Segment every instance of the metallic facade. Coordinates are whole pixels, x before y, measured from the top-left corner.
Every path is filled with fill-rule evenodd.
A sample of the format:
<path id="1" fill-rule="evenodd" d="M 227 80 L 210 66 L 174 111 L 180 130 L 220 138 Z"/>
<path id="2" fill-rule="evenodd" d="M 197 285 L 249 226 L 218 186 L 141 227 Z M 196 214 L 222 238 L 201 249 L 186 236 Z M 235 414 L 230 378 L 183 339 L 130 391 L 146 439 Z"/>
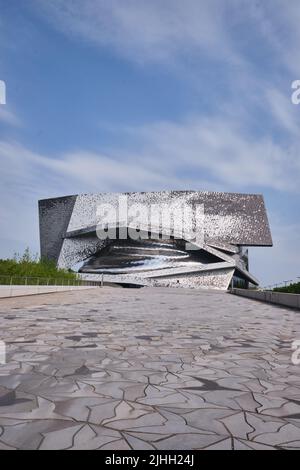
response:
<path id="1" fill-rule="evenodd" d="M 85 195 L 69 196 L 39 201 L 41 256 L 55 261 L 60 268 L 72 268 L 80 263 L 80 271 L 83 277 L 94 278 L 105 273 L 105 279 L 109 282 L 164 286 L 179 286 L 201 288 L 227 289 L 233 279 L 246 284 L 258 284 L 257 280 L 249 273 L 247 246 L 272 246 L 272 238 L 262 195 L 190 191 L 164 191 L 162 192 L 128 193 L 104 193 Z M 169 232 L 161 219 L 156 231 L 156 237 L 145 240 L 117 239 L 99 239 L 97 235 L 99 224 L 98 206 L 108 205 L 117 209 L 120 198 L 126 196 L 129 208 L 139 204 L 146 212 L 154 207 L 179 207 L 183 204 L 190 208 L 196 223 L 196 229 L 202 232 L 202 238 L 198 236 L 196 242 L 185 233 L 184 238 Z M 120 230 L 126 223 L 119 219 L 110 221 L 109 226 Z M 145 234 L 151 232 L 146 220 L 141 229 Z M 201 220 L 196 209 L 199 205 L 203 207 L 203 214 Z M 187 242 L 193 245 L 193 250 L 189 250 Z"/>

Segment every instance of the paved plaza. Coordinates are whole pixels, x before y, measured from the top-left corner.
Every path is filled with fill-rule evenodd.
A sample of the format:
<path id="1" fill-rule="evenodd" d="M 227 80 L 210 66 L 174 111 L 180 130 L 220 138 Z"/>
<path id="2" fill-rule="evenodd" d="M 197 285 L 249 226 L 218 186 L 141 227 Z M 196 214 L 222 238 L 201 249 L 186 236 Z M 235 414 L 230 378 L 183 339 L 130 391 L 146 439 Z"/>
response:
<path id="1" fill-rule="evenodd" d="M 292 342 L 300 338 L 300 312 L 276 307 L 223 293 L 181 289 L 156 288 L 126 289 L 105 287 L 89 290 L 0 300 L 0 339 L 7 345 L 7 364 L 0 366 L 0 449 L 240 449 L 300 448 L 300 367 L 292 364 Z"/>

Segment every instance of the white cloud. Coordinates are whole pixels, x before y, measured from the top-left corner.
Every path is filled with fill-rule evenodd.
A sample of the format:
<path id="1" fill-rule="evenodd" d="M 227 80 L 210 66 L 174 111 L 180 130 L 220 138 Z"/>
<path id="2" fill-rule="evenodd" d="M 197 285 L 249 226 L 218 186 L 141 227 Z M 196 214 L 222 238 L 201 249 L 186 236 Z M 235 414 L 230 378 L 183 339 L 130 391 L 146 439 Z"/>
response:
<path id="1" fill-rule="evenodd" d="M 247 55 L 247 46 L 252 40 L 254 49 L 259 43 L 264 47 L 269 48 L 269 53 L 273 55 L 274 63 L 280 66 L 287 66 L 292 73 L 300 72 L 300 65 L 297 59 L 298 55 L 300 11 L 299 0 L 260 0 L 249 2 L 249 0 L 150 0 L 74 0 L 66 2 L 65 0 L 32 0 L 36 10 L 51 22 L 54 26 L 68 35 L 82 38 L 102 47 L 111 47 L 118 53 L 140 63 L 156 61 L 171 61 L 177 56 L 183 57 L 202 54 L 225 63 L 239 65 L 251 61 Z M 240 39 L 240 32 L 248 30 L 248 39 L 244 45 Z"/>
<path id="2" fill-rule="evenodd" d="M 300 64 L 298 59 L 299 51 L 300 32 L 299 28 L 300 20 L 300 4 L 298 0 L 264 0 L 251 3 L 247 1 L 248 7 L 245 5 L 247 11 L 249 11 L 249 5 L 254 19 L 256 20 L 260 31 L 267 44 L 277 57 L 278 65 L 286 67 L 291 75 L 291 80 L 299 78 L 300 70 Z"/>
<path id="3" fill-rule="evenodd" d="M 146 149 L 145 156 L 152 160 L 152 164 L 157 164 L 157 169 L 167 162 L 171 173 L 184 174 L 188 171 L 196 175 L 203 173 L 209 174 L 212 180 L 232 189 L 263 188 L 277 189 L 299 193 L 300 168 L 299 163 L 299 145 L 287 147 L 276 143 L 269 137 L 256 138 L 248 134 L 240 123 L 224 115 L 219 117 L 194 118 L 179 124 L 167 122 L 158 123 L 129 131 L 143 140 L 143 145 Z"/>
<path id="4" fill-rule="evenodd" d="M 2 185 L 6 184 L 9 191 L 10 183 L 14 183 L 13 194 L 18 194 L 21 199 L 26 195 L 28 189 L 30 197 L 38 195 L 44 196 L 48 194 L 52 196 L 55 191 L 59 193 L 63 192 L 76 191 L 97 190 L 108 191 L 117 186 L 132 189 L 153 184 L 154 187 L 163 183 L 166 179 L 158 174 L 153 173 L 149 168 L 135 165 L 133 161 L 119 161 L 101 154 L 95 154 L 84 151 L 75 152 L 54 157 L 37 154 L 15 143 L 0 142 L 0 166 Z M 17 186 L 18 191 L 14 192 Z"/>
<path id="5" fill-rule="evenodd" d="M 11 110 L 9 108 L 7 105 L 0 105 L 0 122 L 2 122 L 11 126 L 17 127 L 21 126 L 21 122 L 17 115 Z"/>
<path id="6" fill-rule="evenodd" d="M 285 95 L 275 88 L 269 87 L 266 91 L 266 95 L 267 101 L 269 105 L 269 109 L 274 119 L 281 128 L 284 129 L 295 136 L 298 136 L 300 131 L 300 107 L 292 104 L 291 101 L 292 90 L 290 87 L 290 97 L 287 92 Z"/>
<path id="7" fill-rule="evenodd" d="M 293 80 L 300 78 L 297 73 L 300 69 L 297 50 L 300 39 L 299 25 L 300 15 L 300 2 L 296 0 L 289 0 L 288 6 L 286 0 L 269 0 L 250 2 L 246 0 L 114 0 L 75 0 L 68 2 L 61 0 L 32 0 L 38 12 L 60 31 L 69 36 L 93 43 L 101 48 L 114 50 L 118 54 L 135 62 L 173 66 L 171 70 L 193 89 L 197 98 L 209 93 L 216 113 L 227 106 L 234 117 L 240 108 L 244 108 L 243 115 L 238 117 L 246 121 L 248 114 L 260 119 L 260 111 L 276 122 L 277 127 L 295 136 L 299 130 L 298 109 L 291 105 L 291 84 Z M 215 82 L 216 94 L 210 89 L 200 89 L 199 78 L 204 76 L 210 66 L 216 73 Z M 223 97 L 218 88 L 224 89 Z M 215 61 L 213 65 L 206 59 Z"/>
<path id="8" fill-rule="evenodd" d="M 174 55 L 196 53 L 200 52 L 217 57 L 232 55 L 232 60 L 236 60 L 229 36 L 225 28 L 226 4 L 216 0 L 185 0 L 150 0 L 91 0 L 66 2 L 62 0 L 35 0 L 37 10 L 42 13 L 59 29 L 67 34 L 84 38 L 98 45 L 105 47 L 109 46 L 119 53 L 139 62 L 160 61 L 170 60 Z"/>
<path id="9" fill-rule="evenodd" d="M 255 138 L 247 133 L 241 124 L 226 116 L 195 117 L 180 123 L 168 122 L 159 122 L 145 126 L 120 129 L 120 133 L 125 132 L 129 138 L 133 135 L 133 145 L 128 144 L 126 149 L 115 147 L 106 152 L 93 153 L 85 150 L 79 150 L 59 155 L 44 155 L 38 154 L 16 143 L 0 141 L 0 158 L 1 188 L 15 198 L 22 199 L 29 192 L 30 197 L 44 197 L 77 192 L 108 191 L 152 190 L 175 188 L 243 190 L 254 189 L 263 190 L 267 188 L 299 194 L 300 166 L 299 157 L 299 146 L 295 140 L 290 146 L 286 147 L 275 142 L 269 137 Z"/>

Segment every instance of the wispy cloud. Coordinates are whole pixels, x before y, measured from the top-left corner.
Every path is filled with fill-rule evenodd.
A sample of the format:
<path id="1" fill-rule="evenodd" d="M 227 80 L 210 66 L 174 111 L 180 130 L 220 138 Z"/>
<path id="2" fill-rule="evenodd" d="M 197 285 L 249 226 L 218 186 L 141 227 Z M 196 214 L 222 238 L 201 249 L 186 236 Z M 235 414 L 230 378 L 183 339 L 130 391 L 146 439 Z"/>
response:
<path id="1" fill-rule="evenodd" d="M 288 99 L 287 94 L 284 94 L 277 89 L 270 86 L 265 90 L 266 99 L 266 103 L 268 106 L 268 110 L 274 119 L 274 123 L 278 125 L 282 129 L 293 135 L 293 136 L 298 138 L 300 130 L 300 111 L 299 107 L 291 104 L 291 99 Z"/>
<path id="2" fill-rule="evenodd" d="M 119 137 L 116 141 L 121 141 L 121 135 L 125 132 L 127 139 L 126 149 L 117 144 L 99 152 L 92 152 L 82 149 L 55 155 L 40 155 L 16 143 L 0 142 L 0 167 L 2 181 L 10 186 L 13 179 L 20 189 L 24 184 L 40 191 L 42 197 L 46 191 L 49 196 L 56 192 L 59 194 L 72 192 L 148 190 L 177 188 L 178 189 L 188 188 L 199 189 L 205 184 L 207 189 L 250 190 L 262 191 L 266 188 L 299 194 L 300 164 L 298 156 L 299 146 L 296 139 L 291 140 L 291 145 L 281 144 L 266 136 L 253 138 L 237 119 L 225 115 L 219 116 L 195 117 L 178 122 L 157 122 L 153 124 L 118 129 Z M 45 173 L 46 187 L 40 178 Z"/>
<path id="3" fill-rule="evenodd" d="M 267 188 L 299 193 L 300 168 L 298 155 L 299 147 L 295 140 L 290 147 L 283 144 L 276 143 L 271 137 L 255 137 L 247 131 L 239 121 L 225 115 L 217 116 L 193 118 L 180 123 L 164 122 L 126 130 L 141 141 L 142 153 L 138 160 L 146 159 L 158 168 L 169 167 L 169 174 L 179 174 L 183 175 L 188 172 L 195 175 L 203 173 L 210 175 L 211 180 L 228 188 L 242 189 Z"/>
<path id="4" fill-rule="evenodd" d="M 298 53 L 300 37 L 299 22 L 300 24 L 300 5 L 298 0 L 290 0 L 287 2 L 284 0 L 263 0 L 252 2 L 245 0 L 244 5 L 246 14 L 250 11 L 252 16 L 256 23 L 262 37 L 271 51 L 273 51 L 277 64 L 288 69 L 291 77 L 299 75 L 300 71 L 300 64 L 298 59 Z"/>
<path id="5" fill-rule="evenodd" d="M 225 1 L 215 0 L 150 0 L 74 0 L 67 2 L 63 0 L 32 0 L 38 11 L 57 28 L 68 35 L 80 37 L 101 47 L 110 47 L 120 54 L 137 62 L 171 61 L 176 57 L 184 58 L 201 54 L 228 64 L 236 64 L 250 63 L 252 59 L 251 42 L 259 41 L 262 49 L 268 50 L 268 54 L 273 56 L 275 66 L 287 66 L 293 74 L 300 71 L 298 56 L 300 9 L 298 0 L 272 0 L 258 0 L 254 2 L 247 0 L 229 0 Z M 247 30 L 247 38 L 243 39 L 244 30 Z"/>
<path id="6" fill-rule="evenodd" d="M 119 53 L 139 62 L 160 61 L 168 60 L 175 55 L 199 51 L 204 52 L 208 50 L 217 55 L 230 51 L 228 35 L 224 26 L 225 5 L 216 0 L 188 0 L 184 2 L 180 0 L 151 0 L 127 0 L 91 0 L 66 2 L 62 0 L 38 0 L 37 4 L 38 10 L 43 12 L 53 24 L 67 34 L 79 36 L 103 47 L 110 46 Z"/>
<path id="7" fill-rule="evenodd" d="M 11 110 L 9 108 L 7 105 L 0 105 L 0 122 L 1 122 L 10 126 L 18 127 L 21 126 L 21 121 L 17 115 Z"/>
<path id="8" fill-rule="evenodd" d="M 186 0 L 150 0 L 91 0 L 66 2 L 62 0 L 32 0 L 38 12 L 56 28 L 68 36 L 89 42 L 105 50 L 109 49 L 133 62 L 152 66 L 155 61 L 159 66 L 170 67 L 188 86 L 192 86 L 197 96 L 205 96 L 206 92 L 211 98 L 211 106 L 220 109 L 227 107 L 234 116 L 242 106 L 259 119 L 259 114 L 265 114 L 270 121 L 274 120 L 279 130 L 296 135 L 299 128 L 297 111 L 290 101 L 292 81 L 298 78 L 297 74 L 300 70 L 297 48 L 300 40 L 299 26 L 300 14 L 300 4 L 298 0 L 289 0 L 288 4 L 283 0 L 269 0 L 250 2 L 246 0 Z M 210 88 L 210 84 L 205 81 L 206 90 L 202 90 L 203 83 L 201 79 L 210 67 L 216 72 L 214 83 L 215 92 Z M 247 125 L 247 111 L 238 117 Z"/>

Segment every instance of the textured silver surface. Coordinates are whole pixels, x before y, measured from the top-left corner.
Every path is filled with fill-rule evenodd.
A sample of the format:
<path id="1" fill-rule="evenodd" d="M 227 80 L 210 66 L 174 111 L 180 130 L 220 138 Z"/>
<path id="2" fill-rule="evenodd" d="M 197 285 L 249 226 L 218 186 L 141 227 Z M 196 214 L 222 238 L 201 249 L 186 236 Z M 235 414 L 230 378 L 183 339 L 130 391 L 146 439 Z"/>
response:
<path id="1" fill-rule="evenodd" d="M 147 206 L 158 204 L 180 204 L 185 203 L 192 206 L 203 204 L 205 216 L 205 241 L 226 242 L 234 245 L 257 246 L 272 246 L 272 240 L 264 202 L 262 195 L 208 192 L 184 191 L 165 191 L 161 192 L 127 193 L 129 205 L 140 204 Z M 69 232 L 96 226 L 98 222 L 97 217 L 97 205 L 108 203 L 116 207 L 121 193 L 102 193 L 104 194 L 81 195 L 77 196 L 72 217 L 69 224 L 68 231 Z"/>
<path id="2" fill-rule="evenodd" d="M 41 257 L 53 260 L 57 263 L 64 239 L 73 210 L 76 199 L 76 196 L 68 196 L 59 198 L 43 200 L 39 201 L 39 212 L 40 234 L 40 239 Z"/>
<path id="3" fill-rule="evenodd" d="M 149 279 L 156 279 L 157 285 L 166 285 L 166 278 L 170 278 L 169 284 L 181 286 L 227 288 L 234 273 L 247 281 L 256 283 L 255 279 L 247 271 L 247 256 L 241 248 L 243 246 L 272 246 L 272 239 L 263 198 L 262 195 L 189 191 L 166 191 L 162 192 L 126 193 L 128 208 L 136 204 L 142 204 L 146 214 L 150 207 L 166 205 L 173 208 L 180 207 L 184 204 L 189 206 L 196 215 L 196 206 L 204 206 L 204 217 L 196 221 L 200 239 L 203 231 L 202 243 L 197 243 L 197 248 L 217 257 L 220 267 L 214 262 L 214 268 L 218 270 L 215 276 L 204 274 L 201 259 L 193 268 L 190 264 L 178 271 L 168 265 L 156 270 L 154 274 L 150 267 L 146 275 L 121 272 L 115 276 L 115 280 L 127 279 L 127 281 L 144 279 L 145 284 L 150 284 Z M 70 268 L 98 253 L 101 266 L 101 251 L 111 242 L 99 240 L 96 235 L 96 229 L 98 222 L 97 209 L 100 205 L 108 204 L 117 209 L 121 193 L 98 193 L 100 194 L 81 195 L 40 201 L 41 253 L 45 256 L 56 261 L 60 268 Z M 123 221 L 111 219 L 108 224 L 112 226 L 123 226 Z M 149 220 L 145 217 L 144 223 L 141 227 L 146 233 L 149 229 Z M 163 234 L 167 228 L 160 224 L 157 228 L 157 233 Z M 194 240 L 186 233 L 184 240 L 189 241 Z M 220 269 L 225 271 L 220 275 Z"/>

